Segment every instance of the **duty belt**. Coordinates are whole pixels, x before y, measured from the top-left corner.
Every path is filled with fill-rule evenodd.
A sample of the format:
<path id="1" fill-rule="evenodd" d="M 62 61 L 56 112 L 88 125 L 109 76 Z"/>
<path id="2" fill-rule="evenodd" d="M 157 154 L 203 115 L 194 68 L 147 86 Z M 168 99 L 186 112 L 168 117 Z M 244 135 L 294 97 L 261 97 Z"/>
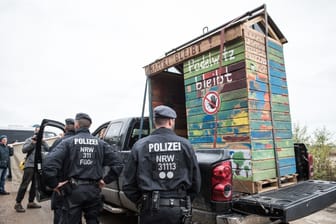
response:
<path id="1" fill-rule="evenodd" d="M 175 199 L 171 198 L 171 199 L 164 198 L 160 198 L 159 202 L 160 206 L 171 207 L 185 207 L 186 205 L 186 200 L 182 199 Z"/>
<path id="2" fill-rule="evenodd" d="M 94 185 L 98 184 L 98 181 L 96 180 L 85 180 L 81 179 L 71 178 L 70 181 L 71 184 L 78 185 Z"/>

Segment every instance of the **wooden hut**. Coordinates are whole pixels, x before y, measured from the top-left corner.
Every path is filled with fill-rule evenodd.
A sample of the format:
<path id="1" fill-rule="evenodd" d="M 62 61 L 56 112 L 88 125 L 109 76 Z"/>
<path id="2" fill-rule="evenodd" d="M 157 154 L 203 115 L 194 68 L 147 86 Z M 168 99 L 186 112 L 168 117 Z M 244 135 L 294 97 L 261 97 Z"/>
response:
<path id="1" fill-rule="evenodd" d="M 171 105 L 178 112 L 177 130 L 179 134 L 188 138 L 196 149 L 201 148 L 225 148 L 230 150 L 234 175 L 234 190 L 253 193 L 262 190 L 267 187 L 277 187 L 284 178 L 288 181 L 295 181 L 296 168 L 292 132 L 288 93 L 286 74 L 284 61 L 283 46 L 287 41 L 284 36 L 266 11 L 266 7 L 262 6 L 239 17 L 167 53 L 165 57 L 159 59 L 144 68 L 149 79 L 150 103 L 152 107 L 161 104 Z"/>

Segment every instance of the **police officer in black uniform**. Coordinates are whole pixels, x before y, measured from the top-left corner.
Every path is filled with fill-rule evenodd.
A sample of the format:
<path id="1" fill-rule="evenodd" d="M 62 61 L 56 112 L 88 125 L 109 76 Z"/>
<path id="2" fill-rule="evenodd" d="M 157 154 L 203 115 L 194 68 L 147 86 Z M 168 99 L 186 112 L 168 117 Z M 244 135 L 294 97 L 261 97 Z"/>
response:
<path id="1" fill-rule="evenodd" d="M 54 224 L 58 224 L 61 223 L 62 210 L 63 204 L 63 196 L 57 193 L 58 192 L 53 192 L 51 200 L 51 208 L 54 212 Z M 75 135 L 75 129 L 74 125 L 75 121 L 71 118 L 66 118 L 65 121 L 64 135 L 63 137 L 56 140 L 51 147 L 51 152 L 49 153 L 45 159 L 48 160 L 49 157 L 52 156 L 55 148 L 60 142 L 74 135 Z M 59 180 L 60 182 L 65 181 L 67 177 L 65 177 L 63 173 L 59 173 Z"/>
<path id="2" fill-rule="evenodd" d="M 76 224 L 80 223 L 83 211 L 87 224 L 94 224 L 99 223 L 98 218 L 99 213 L 102 207 L 101 199 L 100 195 L 101 189 L 105 184 L 117 179 L 122 169 L 122 164 L 120 159 L 116 152 L 105 142 L 96 137 L 92 136 L 89 131 L 92 121 L 90 117 L 84 113 L 78 113 L 75 118 L 75 124 L 76 134 L 72 137 L 66 139 L 57 145 L 53 154 L 44 165 L 43 172 L 47 185 L 55 191 L 64 195 L 64 207 L 62 217 L 62 223 L 67 223 Z M 63 172 L 67 180 L 60 182 L 57 177 L 60 172 Z M 103 177 L 104 166 L 110 167 L 108 174 Z"/>
<path id="3" fill-rule="evenodd" d="M 123 190 L 128 198 L 139 206 L 140 217 L 140 223 L 157 223 L 161 224 L 170 223 L 191 223 L 191 202 L 200 191 L 201 179 L 198 163 L 192 146 L 188 140 L 176 135 L 174 131 L 176 112 L 168 106 L 161 105 L 154 108 L 154 122 L 156 129 L 151 135 L 137 141 L 133 147 L 129 161 L 125 167 L 124 174 L 125 179 L 123 185 Z"/>

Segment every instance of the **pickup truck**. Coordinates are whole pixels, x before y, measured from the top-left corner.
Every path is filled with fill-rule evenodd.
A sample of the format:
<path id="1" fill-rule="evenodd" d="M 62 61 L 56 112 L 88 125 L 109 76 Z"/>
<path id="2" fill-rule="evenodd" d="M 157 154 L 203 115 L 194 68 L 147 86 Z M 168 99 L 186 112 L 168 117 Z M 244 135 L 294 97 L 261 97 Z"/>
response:
<path id="1" fill-rule="evenodd" d="M 252 214 L 274 221 L 286 223 L 322 209 L 336 202 L 336 182 L 312 180 L 312 160 L 303 144 L 294 144 L 291 126 L 287 82 L 283 56 L 283 45 L 287 40 L 266 11 L 265 4 L 168 52 L 164 56 L 145 66 L 146 82 L 142 115 L 109 121 L 99 126 L 92 134 L 116 147 L 122 159 L 126 164 L 132 146 L 139 138 L 149 135 L 153 129 L 153 107 L 163 104 L 172 107 L 177 113 L 175 131 L 178 135 L 188 138 L 195 150 L 202 175 L 201 192 L 193 202 L 193 221 L 200 223 L 243 223 Z M 102 191 L 105 209 L 114 213 L 136 213 L 136 207 L 125 196 L 122 189 L 122 173 L 118 180 L 106 186 Z M 47 200 L 50 193 L 46 187 L 42 177 L 43 159 L 39 149 L 43 130 L 48 126 L 63 128 L 63 123 L 46 119 L 42 123 L 38 136 L 35 162 L 37 173 L 37 200 Z M 144 116 L 147 94 L 149 105 L 149 117 Z"/>
<path id="2" fill-rule="evenodd" d="M 251 195 L 234 192 L 232 181 L 233 174 L 231 164 L 231 159 L 230 150 L 224 149 L 197 149 L 196 153 L 200 168 L 202 179 L 201 192 L 192 204 L 193 218 L 193 222 L 205 224 L 216 223 L 246 223 L 241 220 L 248 219 L 250 213 L 265 217 L 270 220 L 277 220 L 282 223 L 287 223 L 292 220 L 300 218 L 322 209 L 334 203 L 336 196 L 336 182 L 316 180 L 307 180 L 311 175 L 311 165 L 306 158 L 310 157 L 304 144 L 295 144 L 298 173 L 301 181 L 297 184 L 276 190 Z M 132 146 L 139 138 L 147 136 L 150 132 L 149 117 L 130 117 L 128 118 L 113 120 L 105 123 L 98 127 L 92 134 L 115 146 L 125 164 L 127 162 Z M 102 190 L 102 196 L 105 210 L 117 214 L 125 213 L 130 214 L 136 214 L 137 210 L 135 205 L 127 199 L 122 190 L 122 183 L 123 175 L 121 174 L 119 180 L 105 186 Z M 37 200 L 42 201 L 49 200 L 52 192 L 48 189 L 43 181 L 42 171 L 43 161 L 40 145 L 44 129 L 49 126 L 58 128 L 63 131 L 65 126 L 61 122 L 45 119 L 41 123 L 40 133 L 38 134 L 36 164 L 37 172 L 36 176 L 37 180 Z M 253 218 L 258 220 L 258 217 L 252 216 Z M 259 223 L 254 220 L 253 223 Z"/>

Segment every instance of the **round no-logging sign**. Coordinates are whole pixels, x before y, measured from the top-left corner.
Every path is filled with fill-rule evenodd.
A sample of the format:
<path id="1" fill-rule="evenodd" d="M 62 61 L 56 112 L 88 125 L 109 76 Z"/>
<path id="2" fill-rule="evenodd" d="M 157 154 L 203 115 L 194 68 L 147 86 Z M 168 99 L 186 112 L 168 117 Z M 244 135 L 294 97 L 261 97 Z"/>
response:
<path id="1" fill-rule="evenodd" d="M 218 112 L 220 107 L 220 97 L 218 93 L 213 91 L 207 92 L 203 99 L 202 104 L 204 112 L 210 115 L 214 114 Z"/>

